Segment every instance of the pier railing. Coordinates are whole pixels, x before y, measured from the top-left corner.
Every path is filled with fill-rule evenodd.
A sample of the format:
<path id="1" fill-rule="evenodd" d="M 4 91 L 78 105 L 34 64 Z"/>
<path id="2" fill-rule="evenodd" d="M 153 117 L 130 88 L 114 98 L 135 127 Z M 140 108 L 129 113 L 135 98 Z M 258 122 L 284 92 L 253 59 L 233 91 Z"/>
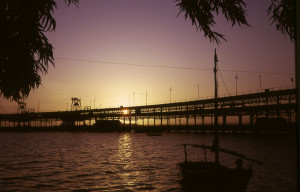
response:
<path id="1" fill-rule="evenodd" d="M 179 102 L 151 105 L 124 107 L 108 108 L 72 111 L 44 112 L 29 112 L 18 114 L 0 114 L 0 127 L 31 126 L 36 127 L 46 126 L 68 125 L 84 125 L 87 123 L 91 124 L 97 120 L 120 120 L 122 123 L 130 126 L 132 121 L 136 124 L 138 121 L 140 125 L 149 125 L 149 123 L 155 126 L 163 126 L 163 120 L 169 125 L 184 125 L 188 126 L 192 123 L 195 125 L 202 125 L 210 121 L 215 112 L 214 107 L 214 98 L 207 99 Z M 262 117 L 266 118 L 279 117 L 283 117 L 290 123 L 295 120 L 296 107 L 296 89 L 272 90 L 267 89 L 262 92 L 231 96 L 218 97 L 218 116 L 223 120 L 222 125 L 226 125 L 227 121 L 227 117 L 234 116 L 239 117 L 236 123 L 240 125 L 245 124 L 255 124 L 255 120 Z M 245 116 L 249 118 L 248 122 L 242 122 Z"/>

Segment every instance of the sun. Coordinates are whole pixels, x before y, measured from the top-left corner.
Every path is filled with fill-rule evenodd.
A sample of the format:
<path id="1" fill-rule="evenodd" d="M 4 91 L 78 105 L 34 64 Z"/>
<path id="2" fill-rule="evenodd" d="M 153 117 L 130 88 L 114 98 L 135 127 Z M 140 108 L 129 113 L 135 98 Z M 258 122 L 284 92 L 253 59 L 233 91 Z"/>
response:
<path id="1" fill-rule="evenodd" d="M 123 110 L 123 114 L 126 115 L 128 114 L 128 110 L 124 109 L 126 110 Z"/>

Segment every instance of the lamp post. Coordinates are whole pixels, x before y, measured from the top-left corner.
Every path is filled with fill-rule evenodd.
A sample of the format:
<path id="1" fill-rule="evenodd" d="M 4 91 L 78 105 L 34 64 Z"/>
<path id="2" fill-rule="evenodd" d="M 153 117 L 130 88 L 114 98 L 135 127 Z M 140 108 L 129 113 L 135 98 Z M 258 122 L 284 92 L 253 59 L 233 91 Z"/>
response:
<path id="1" fill-rule="evenodd" d="M 146 92 L 146 106 L 147 104 L 147 96 L 148 98 L 147 90 Z"/>
<path id="2" fill-rule="evenodd" d="M 237 82 L 238 78 L 237 73 L 235 77 L 236 81 L 236 96 L 237 94 Z"/>
<path id="3" fill-rule="evenodd" d="M 198 87 L 198 101 L 199 99 L 199 84 L 197 85 Z"/>
<path id="4" fill-rule="evenodd" d="M 171 102 L 171 90 L 172 92 L 171 85 L 169 90 L 170 92 L 170 104 Z"/>
<path id="5" fill-rule="evenodd" d="M 130 94 L 128 94 L 129 106 L 130 108 Z"/>
<path id="6" fill-rule="evenodd" d="M 133 92 L 133 107 L 135 104 L 135 92 Z"/>
<path id="7" fill-rule="evenodd" d="M 259 75 L 260 88 L 260 91 L 262 89 L 261 86 L 261 75 Z"/>

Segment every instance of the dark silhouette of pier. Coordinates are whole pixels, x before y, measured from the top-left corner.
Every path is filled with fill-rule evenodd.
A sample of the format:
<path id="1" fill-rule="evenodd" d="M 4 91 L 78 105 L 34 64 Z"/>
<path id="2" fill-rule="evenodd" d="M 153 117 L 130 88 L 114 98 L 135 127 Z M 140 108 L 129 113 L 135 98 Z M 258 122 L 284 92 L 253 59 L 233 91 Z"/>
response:
<path id="1" fill-rule="evenodd" d="M 48 130 L 59 131 L 61 130 L 74 131 L 78 130 L 83 131 L 95 131 L 100 129 L 91 125 L 98 120 L 115 120 L 120 121 L 120 127 L 114 130 L 114 128 L 110 131 L 124 131 L 128 130 L 143 131 L 150 129 L 165 131 L 174 130 L 190 130 L 201 131 L 212 130 L 215 112 L 214 108 L 215 100 L 211 99 L 197 100 L 162 104 L 138 106 L 95 109 L 87 108 L 81 110 L 50 112 L 35 112 L 28 110 L 18 114 L 0 114 L 0 120 L 1 130 L 7 131 L 20 130 L 24 131 L 29 130 Z M 296 89 L 272 90 L 266 89 L 266 90 L 256 93 L 224 97 L 218 97 L 218 108 L 217 113 L 219 121 L 219 130 L 228 131 L 293 131 L 295 127 L 296 111 L 297 106 L 296 101 Z M 234 123 L 227 123 L 228 117 L 234 117 L 238 120 Z"/>

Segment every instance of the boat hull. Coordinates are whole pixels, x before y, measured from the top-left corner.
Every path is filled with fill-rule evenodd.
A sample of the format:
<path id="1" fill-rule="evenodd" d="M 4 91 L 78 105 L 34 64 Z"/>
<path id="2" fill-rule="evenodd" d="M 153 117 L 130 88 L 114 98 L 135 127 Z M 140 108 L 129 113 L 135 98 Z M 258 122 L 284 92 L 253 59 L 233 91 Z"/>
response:
<path id="1" fill-rule="evenodd" d="M 162 132 L 149 132 L 148 131 L 147 136 L 161 136 L 162 134 Z"/>
<path id="2" fill-rule="evenodd" d="M 184 162 L 178 164 L 179 169 L 181 174 L 183 178 L 182 183 L 185 188 L 193 189 L 197 189 L 197 191 L 222 191 L 241 192 L 246 190 L 249 180 L 252 175 L 252 170 L 250 167 L 249 169 L 237 168 L 236 169 L 230 168 L 220 165 L 218 165 L 212 162 Z"/>

